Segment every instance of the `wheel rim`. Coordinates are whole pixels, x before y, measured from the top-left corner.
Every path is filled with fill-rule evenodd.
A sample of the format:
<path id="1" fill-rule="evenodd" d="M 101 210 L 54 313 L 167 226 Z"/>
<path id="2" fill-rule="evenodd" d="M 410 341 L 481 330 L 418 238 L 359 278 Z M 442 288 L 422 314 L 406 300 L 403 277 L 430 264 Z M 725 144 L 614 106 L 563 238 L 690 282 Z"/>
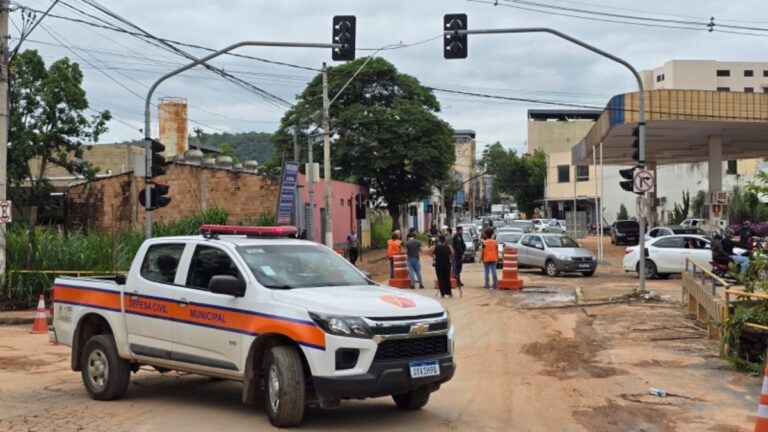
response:
<path id="1" fill-rule="evenodd" d="M 280 388 L 280 384 L 278 372 L 276 365 L 271 365 L 268 376 L 269 401 L 273 412 L 277 412 L 279 408 L 280 402 L 279 394 Z"/>
<path id="2" fill-rule="evenodd" d="M 89 381 L 95 387 L 99 389 L 103 388 L 106 385 L 109 369 L 107 358 L 104 352 L 99 349 L 95 349 L 89 354 L 87 369 Z"/>
<path id="3" fill-rule="evenodd" d="M 556 268 L 554 264 L 552 263 L 548 263 L 546 267 L 547 273 L 549 275 L 553 277 L 556 272 Z"/>
<path id="4" fill-rule="evenodd" d="M 646 268 L 646 272 L 645 270 L 646 276 L 652 275 L 654 272 L 653 263 L 647 261 L 645 266 Z"/>

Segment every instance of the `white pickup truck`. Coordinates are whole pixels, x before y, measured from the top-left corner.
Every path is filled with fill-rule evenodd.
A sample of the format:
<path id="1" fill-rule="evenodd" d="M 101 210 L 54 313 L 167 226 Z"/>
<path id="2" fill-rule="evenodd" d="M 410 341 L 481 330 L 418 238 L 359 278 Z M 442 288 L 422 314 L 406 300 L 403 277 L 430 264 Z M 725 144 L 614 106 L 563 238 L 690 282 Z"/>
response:
<path id="1" fill-rule="evenodd" d="M 202 226 L 200 236 L 153 238 L 140 247 L 127 276 L 79 278 L 57 277 L 52 290 L 54 317 L 48 338 L 72 348 L 71 370 L 80 371 L 85 388 L 94 400 L 119 399 L 127 389 L 132 371 L 136 373 L 141 365 L 150 365 L 160 372 L 176 370 L 243 382 L 243 402 L 263 401 L 271 423 L 279 428 L 300 425 L 306 405 L 336 408 L 342 399 L 391 396 L 398 407 L 410 410 L 424 407 L 431 393 L 453 377 L 456 366 L 453 359 L 453 330 L 447 310 L 435 299 L 376 284 L 331 249 L 316 243 L 287 237 L 295 233 L 294 227 Z"/>

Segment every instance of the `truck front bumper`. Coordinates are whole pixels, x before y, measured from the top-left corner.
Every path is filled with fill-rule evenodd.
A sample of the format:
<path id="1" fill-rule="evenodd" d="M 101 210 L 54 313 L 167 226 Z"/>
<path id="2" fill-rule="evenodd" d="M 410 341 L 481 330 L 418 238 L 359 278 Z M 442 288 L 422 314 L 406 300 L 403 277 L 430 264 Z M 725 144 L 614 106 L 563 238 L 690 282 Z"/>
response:
<path id="1" fill-rule="evenodd" d="M 571 261 L 555 260 L 557 267 L 563 272 L 591 272 L 596 270 L 597 265 L 597 261 Z"/>
<path id="2" fill-rule="evenodd" d="M 316 394 L 320 397 L 345 398 L 366 398 L 402 394 L 426 386 L 432 391 L 439 389 L 440 385 L 453 377 L 456 367 L 451 354 L 444 354 L 435 358 L 380 361 L 373 361 L 367 373 L 358 375 L 330 377 L 317 376 L 312 378 Z M 410 361 L 436 360 L 439 365 L 439 375 L 419 378 L 410 378 Z"/>

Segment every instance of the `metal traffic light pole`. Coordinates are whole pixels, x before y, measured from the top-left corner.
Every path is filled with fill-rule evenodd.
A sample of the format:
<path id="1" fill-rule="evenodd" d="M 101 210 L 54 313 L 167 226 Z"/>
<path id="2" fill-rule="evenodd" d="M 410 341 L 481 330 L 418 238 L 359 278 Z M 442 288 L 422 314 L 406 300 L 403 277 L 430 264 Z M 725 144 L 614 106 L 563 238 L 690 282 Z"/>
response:
<path id="1" fill-rule="evenodd" d="M 145 122 L 144 130 L 145 138 L 145 161 L 146 165 L 145 190 L 145 198 L 147 203 L 151 203 L 151 179 L 150 181 L 152 158 L 151 160 L 150 107 L 150 102 L 153 94 L 156 89 L 161 83 L 170 78 L 207 61 L 241 47 L 248 46 L 286 47 L 295 48 L 324 48 L 339 49 L 344 48 L 344 45 L 339 43 L 300 43 L 278 42 L 244 41 L 232 45 L 210 54 L 172 71 L 162 76 L 152 84 L 147 93 L 145 100 L 144 118 Z M 152 211 L 148 207 L 145 212 L 145 231 L 147 238 L 151 238 L 152 234 Z"/>
<path id="2" fill-rule="evenodd" d="M 452 35 L 489 34 L 534 33 L 548 33 L 559 37 L 589 50 L 624 66 L 631 71 L 638 84 L 639 94 L 639 160 L 637 165 L 641 170 L 645 168 L 645 133 L 644 98 L 644 88 L 641 77 L 635 68 L 629 63 L 622 59 L 573 37 L 553 29 L 537 27 L 529 28 L 492 29 L 470 30 L 455 30 L 457 29 L 444 30 L 444 35 L 448 36 Z M 639 287 L 641 291 L 645 291 L 645 219 L 648 212 L 648 206 L 644 204 L 643 214 L 639 219 L 640 238 L 639 242 L 640 252 L 639 275 Z M 643 194 L 643 203 L 646 204 L 645 194 Z M 466 53 L 466 44 L 464 48 Z"/>

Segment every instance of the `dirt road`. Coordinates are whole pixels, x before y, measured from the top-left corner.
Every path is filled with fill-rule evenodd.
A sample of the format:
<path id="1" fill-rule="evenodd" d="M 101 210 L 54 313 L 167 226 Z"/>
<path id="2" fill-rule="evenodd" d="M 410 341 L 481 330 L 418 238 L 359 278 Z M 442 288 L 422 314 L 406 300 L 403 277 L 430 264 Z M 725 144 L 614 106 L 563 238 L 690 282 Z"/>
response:
<path id="1" fill-rule="evenodd" d="M 600 286 L 604 290 L 619 289 L 610 287 L 635 283 L 637 279 L 605 267 L 594 278 L 572 277 L 551 279 L 532 271 L 524 273 L 528 289 L 520 293 L 481 290 L 481 265 L 466 264 L 464 297 L 445 301 L 457 330 L 456 354 L 458 366 L 456 377 L 435 394 L 425 409 L 417 412 L 399 412 L 389 398 L 344 402 L 339 410 L 310 410 L 301 429 L 312 431 L 402 430 L 563 431 L 745 431 L 753 429 L 761 379 L 735 372 L 717 356 L 718 346 L 705 338 L 673 300 L 648 304 L 573 307 L 576 287 Z M 0 327 L 0 430 L 19 431 L 167 431 L 249 431 L 270 428 L 263 409 L 240 404 L 240 384 L 190 375 L 141 371 L 134 376 L 125 399 L 113 402 L 94 402 L 87 397 L 78 374 L 70 371 L 67 347 L 47 345 L 46 335 L 29 335 L 26 327 Z M 655 283 L 663 292 L 679 293 L 679 279 Z M 653 386 L 681 396 L 661 398 L 648 394 Z M 425 277 L 432 283 L 431 267 L 425 265 Z"/>

